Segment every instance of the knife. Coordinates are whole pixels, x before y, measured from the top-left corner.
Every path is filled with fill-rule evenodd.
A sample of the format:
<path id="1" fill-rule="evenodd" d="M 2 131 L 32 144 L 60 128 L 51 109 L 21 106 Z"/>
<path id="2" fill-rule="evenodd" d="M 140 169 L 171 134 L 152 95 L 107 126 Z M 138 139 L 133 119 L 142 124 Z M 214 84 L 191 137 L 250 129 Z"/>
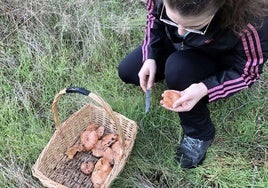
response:
<path id="1" fill-rule="evenodd" d="M 151 90 L 149 90 L 147 89 L 145 93 L 145 112 L 146 114 L 149 110 L 150 104 L 150 100 Z"/>

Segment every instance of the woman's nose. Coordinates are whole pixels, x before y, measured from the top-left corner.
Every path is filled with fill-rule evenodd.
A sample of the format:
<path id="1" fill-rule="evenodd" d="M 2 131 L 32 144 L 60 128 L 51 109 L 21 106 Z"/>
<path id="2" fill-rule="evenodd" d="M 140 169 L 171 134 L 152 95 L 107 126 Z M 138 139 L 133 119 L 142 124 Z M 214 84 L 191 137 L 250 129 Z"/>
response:
<path id="1" fill-rule="evenodd" d="M 182 36 L 184 36 L 187 32 L 184 28 L 180 27 L 178 29 L 178 34 Z"/>

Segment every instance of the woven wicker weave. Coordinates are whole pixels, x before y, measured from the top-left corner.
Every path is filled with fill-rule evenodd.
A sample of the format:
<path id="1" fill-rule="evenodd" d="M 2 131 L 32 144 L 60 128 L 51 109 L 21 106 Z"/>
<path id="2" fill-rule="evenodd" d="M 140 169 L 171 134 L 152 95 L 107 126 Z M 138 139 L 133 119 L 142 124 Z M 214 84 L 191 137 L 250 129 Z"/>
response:
<path id="1" fill-rule="evenodd" d="M 89 153 L 79 152 L 72 160 L 68 160 L 65 154 L 66 150 L 73 145 L 78 142 L 80 134 L 90 123 L 104 126 L 107 133 L 117 133 L 123 146 L 126 140 L 128 142 L 127 147 L 123 148 L 120 160 L 115 163 L 111 172 L 107 178 L 102 188 L 108 187 L 111 183 L 119 174 L 123 169 L 129 157 L 133 147 L 138 128 L 135 122 L 116 112 L 112 111 L 111 107 L 101 98 L 91 92 L 87 95 L 100 105 L 98 105 L 91 103 L 86 104 L 79 110 L 72 115 L 62 124 L 59 121 L 57 108 L 60 97 L 69 91 L 68 89 L 64 89 L 55 96 L 52 108 L 52 112 L 56 126 L 56 130 L 52 137 L 39 156 L 32 169 L 33 175 L 39 179 L 43 185 L 47 187 L 64 188 L 68 187 L 72 188 L 77 187 L 92 188 L 93 186 L 89 175 L 84 175 L 80 170 L 80 163 L 87 161 L 91 161 L 96 162 L 98 159 L 93 156 Z"/>

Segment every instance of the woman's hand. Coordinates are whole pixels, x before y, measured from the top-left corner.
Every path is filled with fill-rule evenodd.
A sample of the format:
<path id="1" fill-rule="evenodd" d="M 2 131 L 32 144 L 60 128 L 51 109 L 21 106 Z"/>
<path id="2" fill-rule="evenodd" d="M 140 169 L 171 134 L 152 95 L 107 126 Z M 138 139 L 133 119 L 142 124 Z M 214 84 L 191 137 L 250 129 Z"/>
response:
<path id="1" fill-rule="evenodd" d="M 167 109 L 176 112 L 185 112 L 189 111 L 197 104 L 200 99 L 207 95 L 208 90 L 204 83 L 200 83 L 196 84 L 193 84 L 184 90 L 180 92 L 181 97 L 173 103 L 173 108 L 170 108 L 166 106 L 161 102 L 162 106 Z"/>
<path id="2" fill-rule="evenodd" d="M 140 86 L 144 92 L 148 89 L 151 89 L 153 87 L 155 79 L 156 70 L 157 68 L 156 63 L 154 59 L 147 59 L 143 64 L 143 65 L 138 74 L 140 82 Z"/>

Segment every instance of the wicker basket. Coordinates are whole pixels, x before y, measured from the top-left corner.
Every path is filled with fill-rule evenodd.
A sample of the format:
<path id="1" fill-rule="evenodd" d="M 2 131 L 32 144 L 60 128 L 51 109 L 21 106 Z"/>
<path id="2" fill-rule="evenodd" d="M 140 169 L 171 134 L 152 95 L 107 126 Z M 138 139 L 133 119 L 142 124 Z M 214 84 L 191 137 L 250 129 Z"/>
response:
<path id="1" fill-rule="evenodd" d="M 98 125 L 102 125 L 105 127 L 105 131 L 109 133 L 117 133 L 122 144 L 124 147 L 126 141 L 128 142 L 127 147 L 122 148 L 122 154 L 119 161 L 116 162 L 111 172 L 107 178 L 102 188 L 108 187 L 111 183 L 119 174 L 123 169 L 132 151 L 138 128 L 135 122 L 116 112 L 112 111 L 111 107 L 100 97 L 82 88 L 75 87 L 62 90 L 55 96 L 52 107 L 52 112 L 56 126 L 56 130 L 52 137 L 39 156 L 32 169 L 33 175 L 39 179 L 45 187 L 51 187 L 64 188 L 68 187 L 72 188 L 77 187 L 90 188 L 94 186 L 91 181 L 89 175 L 84 175 L 80 170 L 80 163 L 87 161 L 91 161 L 96 162 L 98 159 L 89 153 L 79 152 L 72 160 L 68 160 L 65 154 L 66 150 L 73 145 L 78 142 L 80 134 L 90 123 L 94 123 Z M 58 112 L 57 108 L 60 97 L 67 93 L 80 93 L 89 96 L 92 102 L 86 104 L 79 110 L 70 116 L 65 122 L 61 124 L 58 117 Z"/>

